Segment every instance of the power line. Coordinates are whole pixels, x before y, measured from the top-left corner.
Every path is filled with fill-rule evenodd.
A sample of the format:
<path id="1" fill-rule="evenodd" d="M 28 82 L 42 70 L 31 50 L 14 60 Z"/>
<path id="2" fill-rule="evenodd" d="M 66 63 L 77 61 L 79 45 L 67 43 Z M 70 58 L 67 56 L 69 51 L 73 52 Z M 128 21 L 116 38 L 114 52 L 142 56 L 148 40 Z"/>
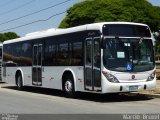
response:
<path id="1" fill-rule="evenodd" d="M 13 19 L 10 20 L 5 22 L 1 23 L 0 24 L 1 25 L 7 24 L 14 21 L 27 17 L 41 12 L 52 8 L 65 3 L 70 1 L 72 0 L 66 0 L 66 1 L 53 5 L 46 8 L 44 8 L 40 10 L 33 12 L 29 14 L 27 14 L 23 16 Z"/>
<path id="2" fill-rule="evenodd" d="M 32 0 L 30 1 L 25 3 L 21 5 L 7 11 L 0 13 L 0 16 L 4 15 L 17 10 L 22 8 L 28 5 L 29 4 L 30 4 L 36 1 L 37 0 Z"/>
<path id="3" fill-rule="evenodd" d="M 19 28 L 32 24 L 39 22 L 43 22 L 47 21 L 56 16 L 66 13 L 66 11 L 60 13 L 58 13 L 51 16 L 46 19 L 37 20 L 32 22 L 21 25 L 14 27 L 2 30 L 0 32 L 3 32 L 15 29 Z"/>

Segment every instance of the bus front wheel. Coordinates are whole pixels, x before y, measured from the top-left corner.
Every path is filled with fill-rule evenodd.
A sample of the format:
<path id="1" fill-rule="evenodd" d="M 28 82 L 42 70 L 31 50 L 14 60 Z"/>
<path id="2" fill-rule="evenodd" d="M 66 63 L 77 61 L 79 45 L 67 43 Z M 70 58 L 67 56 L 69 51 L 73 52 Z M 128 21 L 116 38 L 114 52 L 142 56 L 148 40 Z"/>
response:
<path id="1" fill-rule="evenodd" d="M 65 92 L 65 95 L 68 97 L 74 97 L 75 96 L 74 83 L 72 77 L 68 76 L 69 77 L 65 77 L 65 80 L 63 84 L 63 88 Z"/>

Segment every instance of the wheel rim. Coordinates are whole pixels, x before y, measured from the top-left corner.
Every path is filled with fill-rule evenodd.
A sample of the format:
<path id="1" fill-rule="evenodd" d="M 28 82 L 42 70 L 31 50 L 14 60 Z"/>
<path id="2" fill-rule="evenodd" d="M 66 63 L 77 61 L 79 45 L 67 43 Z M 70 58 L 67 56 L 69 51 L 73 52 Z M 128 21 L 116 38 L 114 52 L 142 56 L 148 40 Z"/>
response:
<path id="1" fill-rule="evenodd" d="M 65 91 L 67 92 L 71 92 L 73 88 L 72 86 L 72 82 L 69 80 L 68 79 L 65 83 Z"/>

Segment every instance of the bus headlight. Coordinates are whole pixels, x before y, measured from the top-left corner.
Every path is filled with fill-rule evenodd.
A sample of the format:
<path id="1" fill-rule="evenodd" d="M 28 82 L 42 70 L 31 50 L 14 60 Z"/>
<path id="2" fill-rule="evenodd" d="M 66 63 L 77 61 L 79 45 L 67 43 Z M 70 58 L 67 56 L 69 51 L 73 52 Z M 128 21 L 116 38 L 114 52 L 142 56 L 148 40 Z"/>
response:
<path id="1" fill-rule="evenodd" d="M 104 71 L 102 71 L 103 75 L 106 77 L 109 82 L 115 83 L 119 83 L 118 79 L 113 75 Z"/>
<path id="2" fill-rule="evenodd" d="M 151 74 L 150 75 L 147 80 L 147 81 L 151 81 L 154 80 L 155 76 L 155 71 Z"/>

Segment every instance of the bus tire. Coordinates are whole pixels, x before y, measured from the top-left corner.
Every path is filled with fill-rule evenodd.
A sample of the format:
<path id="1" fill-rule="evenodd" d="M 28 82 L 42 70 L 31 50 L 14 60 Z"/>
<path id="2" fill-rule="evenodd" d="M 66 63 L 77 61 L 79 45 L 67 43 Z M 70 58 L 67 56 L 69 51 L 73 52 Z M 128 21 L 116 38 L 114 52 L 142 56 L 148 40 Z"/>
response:
<path id="1" fill-rule="evenodd" d="M 22 90 L 23 89 L 23 85 L 22 76 L 20 73 L 17 78 L 17 79 L 16 83 L 17 87 L 18 90 Z"/>
<path id="2" fill-rule="evenodd" d="M 74 86 L 73 77 L 69 75 L 67 76 L 66 76 L 64 81 L 63 84 L 63 89 L 65 93 L 66 97 L 72 98 L 75 97 L 75 88 L 74 90 L 75 87 Z"/>

